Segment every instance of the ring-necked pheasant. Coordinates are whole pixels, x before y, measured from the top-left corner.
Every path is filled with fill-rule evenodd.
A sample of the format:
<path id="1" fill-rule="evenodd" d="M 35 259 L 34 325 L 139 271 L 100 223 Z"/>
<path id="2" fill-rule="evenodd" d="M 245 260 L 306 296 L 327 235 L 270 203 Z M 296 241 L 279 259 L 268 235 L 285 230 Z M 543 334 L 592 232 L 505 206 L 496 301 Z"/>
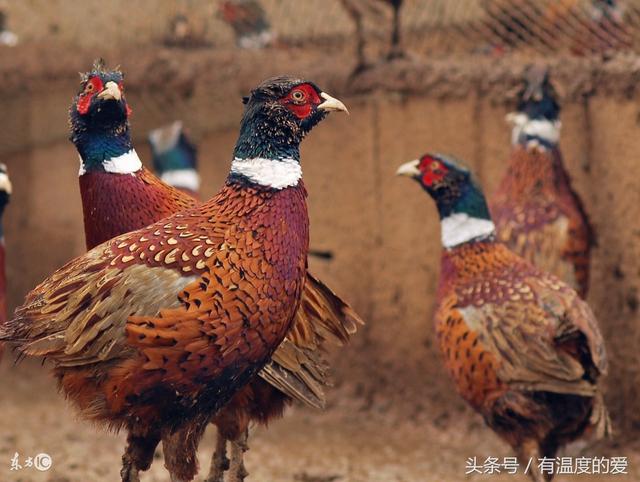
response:
<path id="1" fill-rule="evenodd" d="M 554 274 L 571 286 L 584 298 L 588 289 L 589 280 L 590 252 L 595 243 L 595 238 L 583 205 L 579 197 L 572 188 L 569 175 L 565 169 L 558 143 L 561 124 L 559 118 L 560 108 L 547 69 L 534 66 L 526 71 L 523 88 L 519 94 L 518 111 L 507 116 L 514 125 L 512 136 L 513 145 L 507 171 L 490 200 L 490 209 L 496 225 L 498 239 L 506 243 L 509 248 L 543 270 Z"/>
<path id="2" fill-rule="evenodd" d="M 437 338 L 449 374 L 463 398 L 482 415 L 489 426 L 515 449 L 525 467 L 533 457 L 531 477 L 537 482 L 551 479 L 539 470 L 536 458 L 554 456 L 559 447 L 590 432 L 602 435 L 608 431 L 608 416 L 598 384 L 607 367 L 604 343 L 594 316 L 587 304 L 567 285 L 552 275 L 545 273 L 511 251 L 503 244 L 495 240 L 495 230 L 482 192 L 469 171 L 451 158 L 426 154 L 421 159 L 401 165 L 397 173 L 416 179 L 435 201 L 441 221 L 443 249 L 435 319 Z"/>
<path id="3" fill-rule="evenodd" d="M 3 220 L 3 215 L 6 207 L 9 202 L 12 191 L 12 186 L 8 175 L 7 168 L 5 164 L 0 163 L 0 325 L 4 324 L 7 319 L 6 286 L 6 277 L 5 266 L 6 260 Z M 0 358 L 2 357 L 3 349 L 3 344 L 0 343 Z"/>
<path id="4" fill-rule="evenodd" d="M 131 169 L 113 169 L 114 160 L 128 153 L 135 155 L 131 142 L 128 114 L 131 110 L 125 97 L 122 73 L 107 70 L 102 61 L 98 61 L 91 72 L 84 75 L 81 89 L 70 110 L 71 138 L 78 149 L 82 161 L 80 185 L 85 215 L 85 230 L 88 249 L 121 234 L 150 224 L 169 215 L 197 204 L 195 199 L 165 184 L 144 168 L 139 160 L 131 164 Z M 246 434 L 249 421 L 265 423 L 282 414 L 285 407 L 293 398 L 316 408 L 323 407 L 325 402 L 323 389 L 328 383 L 326 371 L 321 353 L 325 342 L 345 343 L 361 321 L 348 305 L 308 272 L 302 302 L 296 316 L 294 328 L 273 356 L 272 360 L 249 385 L 238 394 L 212 421 L 218 426 L 218 445 L 212 461 L 211 481 L 221 480 L 226 462 L 226 443 L 232 440 L 232 474 L 243 473 L 242 452 L 246 447 Z M 163 132 L 163 142 L 156 140 L 156 145 L 166 144 L 173 145 L 178 130 Z M 89 145 L 100 145 L 103 150 L 95 154 L 96 163 L 86 158 Z M 83 96 L 92 96 L 86 113 L 79 112 L 78 105 Z M 119 87 L 117 92 L 113 86 L 111 95 L 103 94 L 110 79 Z M 86 88 L 91 82 L 97 83 L 98 88 Z M 173 453 L 170 447 L 166 452 Z"/>
<path id="5" fill-rule="evenodd" d="M 197 171 L 197 148 L 184 133 L 182 121 L 175 121 L 169 125 L 149 131 L 148 140 L 152 152 L 154 169 L 162 181 L 188 194 L 197 199 L 200 186 L 200 177 Z"/>
<path id="6" fill-rule="evenodd" d="M 64 266 L 29 293 L 13 319 L 0 329 L 0 339 L 14 342 L 22 355 L 41 356 L 51 360 L 61 388 L 87 418 L 128 432 L 128 444 L 123 457 L 122 481 L 138 481 L 138 472 L 149 468 L 156 445 L 162 440 L 175 450 L 164 458 L 173 481 L 191 480 L 197 471 L 195 448 L 209 419 L 263 368 L 285 337 L 297 313 L 305 282 L 308 239 L 308 216 L 299 160 L 299 145 L 304 136 L 332 110 L 345 110 L 344 105 L 307 81 L 280 76 L 261 83 L 248 98 L 227 182 L 210 201 L 102 244 Z M 124 140 L 102 152 L 111 156 L 108 162 L 98 162 L 99 142 L 88 139 L 83 151 L 83 171 L 134 173 L 140 162 Z M 78 111 L 91 108 L 94 89 L 98 99 L 122 96 L 118 75 L 104 83 L 100 75 L 88 79 L 77 103 Z M 119 103 L 103 103 L 95 115 L 128 110 Z M 85 126 L 78 134 L 89 136 L 95 132 Z M 115 114 L 107 124 L 117 131 Z"/>

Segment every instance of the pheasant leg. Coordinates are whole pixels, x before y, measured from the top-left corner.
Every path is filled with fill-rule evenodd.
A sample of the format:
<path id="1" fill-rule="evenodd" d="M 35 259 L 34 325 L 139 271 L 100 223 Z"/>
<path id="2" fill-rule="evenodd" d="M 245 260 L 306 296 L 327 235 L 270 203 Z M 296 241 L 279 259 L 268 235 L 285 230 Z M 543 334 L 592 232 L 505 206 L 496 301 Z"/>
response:
<path id="1" fill-rule="evenodd" d="M 216 448 L 212 457 L 211 466 L 208 476 L 204 482 L 224 482 L 224 472 L 228 470 L 230 466 L 230 462 L 227 456 L 227 440 L 222 434 L 220 430 L 218 430 L 217 437 Z"/>
<path id="2" fill-rule="evenodd" d="M 229 482 L 243 482 L 247 476 L 248 473 L 244 465 L 244 454 L 248 449 L 248 430 L 247 428 L 239 438 L 231 442 L 231 450 L 230 473 Z"/>
<path id="3" fill-rule="evenodd" d="M 120 473 L 122 482 L 139 482 L 139 471 L 144 471 L 148 469 L 152 463 L 154 451 L 160 440 L 160 435 L 155 433 L 141 435 L 137 435 L 130 431 L 127 438 L 127 446 L 122 457 L 122 468 Z"/>
<path id="4" fill-rule="evenodd" d="M 171 477 L 171 482 L 187 482 L 193 480 L 198 471 L 197 454 L 197 448 L 206 427 L 208 423 L 208 419 L 194 420 L 172 433 L 167 433 L 162 437 L 165 462 L 165 466 Z"/>

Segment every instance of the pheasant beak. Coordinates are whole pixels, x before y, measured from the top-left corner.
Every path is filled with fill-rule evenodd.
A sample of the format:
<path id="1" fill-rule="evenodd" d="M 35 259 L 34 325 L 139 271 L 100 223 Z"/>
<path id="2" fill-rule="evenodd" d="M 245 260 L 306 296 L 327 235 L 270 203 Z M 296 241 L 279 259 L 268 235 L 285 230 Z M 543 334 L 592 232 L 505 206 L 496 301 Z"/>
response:
<path id="1" fill-rule="evenodd" d="M 0 192 L 3 191 L 10 195 L 12 194 L 12 185 L 9 179 L 6 166 L 0 162 Z"/>
<path id="2" fill-rule="evenodd" d="M 119 86 L 113 81 L 106 82 L 105 88 L 97 95 L 97 98 L 105 100 L 115 100 L 120 101 L 122 96 Z"/>
<path id="3" fill-rule="evenodd" d="M 338 99 L 332 97 L 324 92 L 319 95 L 325 101 L 319 104 L 317 108 L 324 111 L 341 111 L 349 114 L 348 110 L 344 104 Z"/>
<path id="4" fill-rule="evenodd" d="M 399 167 L 396 172 L 396 175 L 401 176 L 405 176 L 413 178 L 420 175 L 420 171 L 418 167 L 421 160 L 417 159 L 405 163 L 400 166 Z"/>

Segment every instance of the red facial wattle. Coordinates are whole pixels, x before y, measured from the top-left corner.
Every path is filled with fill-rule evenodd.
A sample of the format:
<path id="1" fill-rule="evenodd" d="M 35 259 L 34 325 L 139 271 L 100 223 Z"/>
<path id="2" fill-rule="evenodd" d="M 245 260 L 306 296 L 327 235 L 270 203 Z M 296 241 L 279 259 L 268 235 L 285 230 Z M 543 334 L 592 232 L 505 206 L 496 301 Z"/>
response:
<path id="1" fill-rule="evenodd" d="M 280 102 L 284 105 L 295 115 L 300 119 L 306 119 L 312 112 L 313 107 L 322 103 L 322 100 L 313 86 L 309 84 L 302 84 L 291 90 Z M 302 94 L 302 98 L 295 98 L 300 96 Z"/>
<path id="2" fill-rule="evenodd" d="M 79 114 L 83 115 L 87 114 L 89 110 L 94 97 L 104 90 L 104 83 L 100 77 L 96 76 L 89 79 L 83 92 L 79 95 L 77 103 L 77 110 Z M 132 113 L 132 109 L 128 105 L 123 96 L 122 100 L 124 103 L 126 111 L 126 116 L 130 117 Z M 124 87 L 123 82 L 119 82 L 118 85 L 120 91 L 124 96 Z"/>
<path id="3" fill-rule="evenodd" d="M 87 95 L 81 95 L 77 103 L 77 110 L 79 114 L 84 115 L 88 112 L 92 97 L 93 96 Z"/>
<path id="4" fill-rule="evenodd" d="M 88 112 L 91 102 L 94 96 L 101 91 L 104 87 L 102 80 L 97 76 L 91 78 L 88 80 L 84 90 L 80 95 L 78 99 L 77 106 L 77 110 L 79 114 L 84 115 Z"/>
<path id="5" fill-rule="evenodd" d="M 425 185 L 430 186 L 431 186 L 436 182 L 442 179 L 444 176 L 439 173 L 431 172 L 433 171 L 427 171 L 423 176 L 422 181 Z"/>
<path id="6" fill-rule="evenodd" d="M 421 162 L 420 166 L 420 170 L 422 173 L 422 183 L 427 186 L 431 186 L 436 183 L 441 181 L 447 175 L 447 168 L 438 161 L 431 158 L 424 158 Z"/>

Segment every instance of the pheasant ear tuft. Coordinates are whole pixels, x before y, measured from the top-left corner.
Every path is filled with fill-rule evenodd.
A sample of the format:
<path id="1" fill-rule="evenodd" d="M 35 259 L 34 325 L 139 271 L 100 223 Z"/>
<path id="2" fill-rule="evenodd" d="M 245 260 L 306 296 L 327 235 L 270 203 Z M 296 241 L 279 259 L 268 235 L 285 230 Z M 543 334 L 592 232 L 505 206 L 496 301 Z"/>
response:
<path id="1" fill-rule="evenodd" d="M 105 72 L 106 70 L 106 63 L 105 61 L 101 56 L 94 61 L 93 70 L 93 71 L 98 72 Z"/>

